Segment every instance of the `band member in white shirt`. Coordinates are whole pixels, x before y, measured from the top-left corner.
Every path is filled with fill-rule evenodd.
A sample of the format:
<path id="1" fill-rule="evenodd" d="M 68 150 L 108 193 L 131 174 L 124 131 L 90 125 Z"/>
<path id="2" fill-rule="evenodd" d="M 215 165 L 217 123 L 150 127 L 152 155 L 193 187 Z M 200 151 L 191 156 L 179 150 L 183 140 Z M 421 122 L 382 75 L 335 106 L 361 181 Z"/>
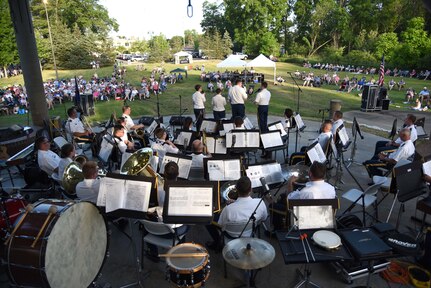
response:
<path id="1" fill-rule="evenodd" d="M 45 171 L 48 175 L 48 176 L 52 176 L 53 174 L 58 172 L 58 167 L 61 159 L 57 154 L 50 150 L 50 141 L 45 137 L 42 136 L 35 140 L 35 148 L 36 146 L 38 150 L 37 152 L 38 164 L 41 170 Z"/>
<path id="2" fill-rule="evenodd" d="M 258 107 L 257 112 L 259 128 L 261 132 L 265 132 L 268 131 L 267 118 L 268 120 L 268 111 L 271 94 L 267 89 L 268 85 L 266 81 L 261 84 L 261 91 L 258 93 L 254 102 Z"/>
<path id="3" fill-rule="evenodd" d="M 343 112 L 338 110 L 336 111 L 334 111 L 332 118 L 333 123 L 332 124 L 332 129 L 331 131 L 334 137 L 336 136 L 337 131 L 338 129 L 344 122 L 342 118 L 343 118 Z M 335 142 L 335 137 L 334 139 Z"/>
<path id="4" fill-rule="evenodd" d="M 221 95 L 221 91 L 223 91 L 219 88 L 217 88 L 216 91 L 216 95 L 212 98 L 212 102 L 213 114 L 215 120 L 219 120 L 225 118 L 226 116 L 226 114 L 225 107 L 227 103 L 225 97 Z"/>
<path id="5" fill-rule="evenodd" d="M 100 179 L 96 177 L 98 177 L 98 167 L 96 162 L 92 161 L 88 161 L 83 165 L 82 172 L 84 176 L 84 180 L 80 182 L 76 185 L 76 192 L 77 196 L 80 200 L 87 201 L 91 202 L 96 204 L 99 192 L 100 186 Z"/>
<path id="6" fill-rule="evenodd" d="M 197 131 L 200 131 L 200 127 L 202 123 L 205 113 L 205 104 L 206 100 L 205 93 L 203 93 L 201 84 L 200 86 L 198 83 L 195 87 L 196 92 L 192 95 L 194 114 L 196 118 L 196 123 Z"/>
<path id="7" fill-rule="evenodd" d="M 128 131 L 145 128 L 143 124 L 135 124 L 130 116 L 131 114 L 131 107 L 127 105 L 126 105 L 122 107 L 123 114 L 121 115 L 123 116 L 126 122 L 125 128 L 126 127 Z"/>
<path id="8" fill-rule="evenodd" d="M 239 79 L 237 79 L 234 86 L 229 89 L 229 93 L 228 93 L 231 106 L 232 110 L 232 118 L 233 120 L 236 116 L 240 116 L 242 118 L 246 117 L 245 116 L 245 107 L 244 103 L 247 99 L 248 97 L 245 89 L 244 89 L 242 81 Z"/>
<path id="9" fill-rule="evenodd" d="M 157 151 L 159 158 L 159 163 L 162 163 L 164 155 L 167 153 L 171 153 L 178 154 L 179 150 L 171 141 L 166 139 L 167 138 L 167 134 L 165 130 L 165 129 L 159 127 L 159 128 L 155 129 L 155 130 L 154 134 L 156 138 L 155 142 L 152 143 L 151 148 L 155 151 Z"/>

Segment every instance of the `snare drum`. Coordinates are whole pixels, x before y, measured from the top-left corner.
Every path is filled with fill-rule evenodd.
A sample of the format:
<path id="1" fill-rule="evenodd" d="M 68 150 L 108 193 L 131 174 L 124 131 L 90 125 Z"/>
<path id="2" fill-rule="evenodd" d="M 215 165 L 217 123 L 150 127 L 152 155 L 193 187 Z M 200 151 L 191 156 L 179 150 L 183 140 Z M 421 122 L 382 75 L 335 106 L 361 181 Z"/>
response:
<path id="1" fill-rule="evenodd" d="M 166 262 L 168 267 L 167 266 L 166 277 L 178 287 L 188 287 L 192 288 L 204 286 L 204 285 L 210 274 L 210 266 L 209 255 L 206 249 L 202 246 L 198 244 L 189 243 L 185 243 L 172 247 L 167 254 L 199 253 L 205 253 L 208 255 L 201 257 L 179 258 L 167 258 Z"/>
<path id="2" fill-rule="evenodd" d="M 80 202 L 57 200 L 43 200 L 34 204 L 34 208 L 25 218 L 8 245 L 7 250 L 8 273 L 12 283 L 19 286 L 42 287 L 87 287 L 96 279 L 105 260 L 108 246 L 108 238 L 106 221 L 95 205 L 89 202 Z M 43 224 L 48 217 L 50 206 L 54 206 L 58 209 L 50 218 L 34 248 L 31 247 L 39 231 L 43 228 Z"/>
<path id="3" fill-rule="evenodd" d="M 11 227 L 16 220 L 21 214 L 21 211 L 24 210 L 27 204 L 25 200 L 19 199 L 8 199 L 0 202 L 1 207 L 0 222 L 0 239 L 4 239 L 7 233 L 11 231 Z"/>

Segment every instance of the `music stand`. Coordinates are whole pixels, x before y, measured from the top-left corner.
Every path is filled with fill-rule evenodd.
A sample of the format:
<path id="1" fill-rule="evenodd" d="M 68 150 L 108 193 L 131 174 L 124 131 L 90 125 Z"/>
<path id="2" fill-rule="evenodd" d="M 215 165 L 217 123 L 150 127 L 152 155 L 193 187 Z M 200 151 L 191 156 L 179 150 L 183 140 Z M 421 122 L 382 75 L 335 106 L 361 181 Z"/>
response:
<path id="1" fill-rule="evenodd" d="M 218 122 L 214 119 L 203 118 L 200 128 L 201 133 L 202 132 L 211 133 L 213 134 L 218 132 L 217 127 L 218 126 Z"/>
<path id="2" fill-rule="evenodd" d="M 271 131 L 265 132 L 261 132 L 260 136 L 264 151 L 269 152 L 281 150 L 283 150 L 283 156 L 287 156 L 284 154 L 285 153 L 284 149 L 285 147 L 283 143 L 282 134 L 279 129 Z"/>
<path id="3" fill-rule="evenodd" d="M 218 155 L 210 158 L 203 158 L 204 164 L 204 179 L 211 181 L 223 181 L 238 180 L 241 176 L 241 170 L 242 166 L 240 157 L 222 156 Z"/>
<path id="4" fill-rule="evenodd" d="M 266 163 L 248 165 L 246 171 L 246 175 L 251 179 L 252 188 L 257 188 L 262 187 L 262 183 L 261 183 L 259 178 L 264 177 L 266 182 L 269 186 L 273 188 L 274 184 L 276 185 L 285 181 L 282 174 L 281 165 L 274 160 Z"/>
<path id="5" fill-rule="evenodd" d="M 168 183 L 163 210 L 163 222 L 169 224 L 176 224 L 180 223 L 187 224 L 210 224 L 213 218 L 213 212 L 220 209 L 220 198 L 218 182 L 198 181 L 177 181 Z"/>
<path id="6" fill-rule="evenodd" d="M 295 152 L 297 152 L 299 132 L 303 132 L 304 131 L 306 127 L 303 121 L 298 111 L 297 112 L 298 114 L 295 115 L 294 118 L 296 124 L 296 128 L 295 133 L 296 133 L 295 146 Z M 299 100 L 298 101 L 298 110 L 299 108 Z M 299 94 L 298 97 L 299 98 Z"/>
<path id="7" fill-rule="evenodd" d="M 359 123 L 357 122 L 356 117 L 354 117 L 352 125 L 352 129 L 353 141 L 353 146 L 351 152 L 351 157 L 346 160 L 348 163 L 348 167 L 353 163 L 358 165 L 362 165 L 361 163 L 353 161 L 356 153 L 357 147 L 357 142 L 356 144 L 357 139 L 357 135 L 359 135 L 362 141 L 364 138 L 364 137 L 361 132 Z"/>
<path id="8" fill-rule="evenodd" d="M 192 156 L 178 154 L 172 153 L 166 153 L 161 164 L 161 166 L 159 172 L 160 174 L 164 174 L 164 169 L 165 165 L 169 162 L 175 162 L 178 166 L 179 173 L 178 178 L 185 179 L 187 180 L 189 177 L 192 161 Z"/>

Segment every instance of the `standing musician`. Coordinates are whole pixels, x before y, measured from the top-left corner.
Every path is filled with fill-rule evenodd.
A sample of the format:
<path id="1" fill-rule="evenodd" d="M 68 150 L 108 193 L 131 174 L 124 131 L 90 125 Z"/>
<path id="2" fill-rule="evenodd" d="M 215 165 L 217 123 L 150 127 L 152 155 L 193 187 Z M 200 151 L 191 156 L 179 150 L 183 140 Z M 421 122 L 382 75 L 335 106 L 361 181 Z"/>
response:
<path id="1" fill-rule="evenodd" d="M 257 112 L 259 128 L 261 133 L 263 132 L 267 132 L 268 130 L 267 120 L 268 118 L 268 109 L 271 96 L 271 93 L 267 90 L 267 86 L 268 86 L 267 82 L 262 82 L 260 92 L 258 93 L 254 102 L 258 107 Z"/>
<path id="2" fill-rule="evenodd" d="M 35 142 L 35 146 L 38 150 L 37 149 L 37 154 L 38 164 L 41 170 L 42 170 L 48 174 L 48 176 L 53 176 L 51 175 L 58 172 L 58 167 L 61 159 L 57 154 L 50 150 L 50 142 L 46 137 L 42 136 L 38 138 L 37 138 Z"/>
<path id="3" fill-rule="evenodd" d="M 162 163 L 163 158 L 166 153 L 171 153 L 178 154 L 179 150 L 171 141 L 166 139 L 167 138 L 167 134 L 164 128 L 158 127 L 160 128 L 156 128 L 154 132 L 154 136 L 156 137 L 155 142 L 152 143 L 151 148 L 155 151 L 157 151 L 159 158 L 159 162 Z"/>
<path id="4" fill-rule="evenodd" d="M 229 89 L 228 95 L 231 106 L 232 112 L 232 119 L 233 119 L 238 116 L 239 116 L 244 119 L 245 115 L 245 107 L 244 102 L 247 100 L 248 96 L 245 89 L 243 88 L 243 84 L 241 80 L 242 79 L 237 79 L 234 86 Z"/>
<path id="5" fill-rule="evenodd" d="M 239 178 L 236 184 L 236 188 L 238 193 L 238 199 L 224 208 L 218 218 L 218 214 L 216 214 L 213 221 L 218 223 L 218 225 L 207 225 L 206 228 L 214 241 L 206 243 L 206 246 L 211 249 L 217 250 L 221 248 L 221 238 L 217 227 L 223 229 L 230 223 L 246 223 L 257 206 L 260 200 L 261 199 L 253 199 L 250 195 L 252 188 L 250 179 L 246 176 Z M 266 220 L 268 215 L 266 206 L 262 203 L 258 208 L 255 215 L 256 223 L 259 223 Z M 244 233 L 243 237 L 251 237 L 250 233 Z"/>
<path id="6" fill-rule="evenodd" d="M 194 86 L 196 91 L 192 96 L 193 104 L 195 119 L 196 117 L 196 127 L 197 131 L 200 131 L 200 127 L 202 123 L 205 113 L 205 105 L 206 99 L 205 95 L 202 90 L 202 86 L 198 84 Z"/>
<path id="7" fill-rule="evenodd" d="M 84 176 L 84 180 L 80 182 L 76 185 L 76 193 L 78 198 L 83 201 L 88 201 L 96 204 L 99 192 L 100 184 L 100 179 L 96 177 L 98 177 L 98 167 L 96 162 L 92 161 L 87 161 L 82 168 L 82 172 Z"/>
<path id="8" fill-rule="evenodd" d="M 398 148 L 402 143 L 402 139 L 400 137 L 394 141 L 380 141 L 376 142 L 374 156 L 376 157 L 380 152 L 388 150 L 394 150 Z M 403 128 L 408 128 L 410 131 L 410 140 L 414 143 L 417 139 L 417 132 L 416 128 L 414 124 L 416 122 L 416 118 L 417 117 L 412 114 L 407 114 L 406 119 L 405 117 Z"/>
<path id="9" fill-rule="evenodd" d="M 219 120 L 224 118 L 226 117 L 226 113 L 225 109 L 226 103 L 227 105 L 226 98 L 222 95 L 221 94 L 222 90 L 219 88 L 216 89 L 216 94 L 212 99 L 213 116 L 215 120 Z"/>
<path id="10" fill-rule="evenodd" d="M 314 161 L 310 167 L 309 174 L 310 182 L 307 182 L 305 187 L 300 190 L 294 190 L 294 183 L 297 181 L 298 177 L 294 176 L 290 177 L 287 184 L 287 191 L 281 194 L 277 202 L 271 208 L 278 212 L 273 214 L 273 225 L 275 230 L 283 229 L 282 219 L 282 215 L 286 214 L 287 205 L 286 198 L 291 199 L 331 199 L 336 197 L 336 193 L 334 187 L 328 183 L 324 181 L 326 173 L 326 164 Z"/>
<path id="11" fill-rule="evenodd" d="M 122 107 L 123 114 L 121 115 L 123 116 L 126 122 L 125 128 L 126 127 L 128 131 L 140 129 L 144 128 L 144 125 L 142 124 L 135 124 L 130 116 L 131 112 L 131 107 L 127 105 L 126 105 Z"/>

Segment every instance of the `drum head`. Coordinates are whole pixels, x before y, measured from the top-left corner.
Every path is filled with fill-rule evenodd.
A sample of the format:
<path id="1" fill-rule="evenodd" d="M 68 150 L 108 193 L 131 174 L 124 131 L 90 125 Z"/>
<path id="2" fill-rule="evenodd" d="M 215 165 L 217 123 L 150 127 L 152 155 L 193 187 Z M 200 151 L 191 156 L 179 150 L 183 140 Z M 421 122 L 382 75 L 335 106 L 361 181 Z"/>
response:
<path id="1" fill-rule="evenodd" d="M 202 267 L 205 266 L 208 261 L 208 256 L 201 257 L 179 258 L 167 258 L 166 261 L 167 265 L 173 270 L 180 272 L 184 271 L 188 273 L 192 270 L 194 272 L 198 270 Z M 191 243 L 183 243 L 185 244 L 180 244 L 172 248 L 168 252 L 168 254 L 197 253 L 207 253 L 206 249 L 200 245 Z"/>
<path id="2" fill-rule="evenodd" d="M 108 243 L 106 223 L 96 206 L 88 202 L 81 202 L 73 205 L 69 208 L 62 212 L 51 233 L 47 242 L 45 261 L 45 272 L 49 283 L 51 287 L 88 287 L 98 274 L 101 268 L 105 258 Z"/>
<path id="3" fill-rule="evenodd" d="M 313 241 L 319 246 L 326 249 L 335 249 L 341 246 L 341 239 L 338 235 L 333 232 L 325 230 L 319 230 L 321 231 L 316 231 L 313 235 Z"/>

